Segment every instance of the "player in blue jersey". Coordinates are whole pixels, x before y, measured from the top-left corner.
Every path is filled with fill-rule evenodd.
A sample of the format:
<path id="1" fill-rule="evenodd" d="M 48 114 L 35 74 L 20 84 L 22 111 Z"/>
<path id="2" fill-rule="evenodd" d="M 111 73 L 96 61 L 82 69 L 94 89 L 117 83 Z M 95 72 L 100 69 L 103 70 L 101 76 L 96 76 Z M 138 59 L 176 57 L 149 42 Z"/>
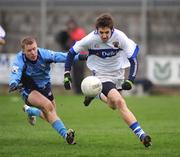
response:
<path id="1" fill-rule="evenodd" d="M 123 89 L 124 90 L 129 90 L 132 88 L 134 80 L 136 76 L 138 63 L 137 60 L 137 56 L 139 49 L 137 44 L 126 36 L 123 32 L 119 30 L 114 28 L 113 20 L 110 14 L 102 14 L 97 18 L 95 26 L 96 26 L 96 30 L 90 33 L 82 39 L 80 41 L 76 42 L 74 46 L 70 49 L 66 60 L 65 67 L 64 81 L 64 85 L 66 89 L 71 89 L 71 77 L 70 72 L 73 61 L 74 56 L 82 51 L 86 51 L 90 53 L 87 60 L 87 67 L 91 70 L 93 74 L 101 80 L 103 86 L 102 93 L 99 95 L 100 99 L 107 103 L 112 109 L 118 109 L 120 115 L 127 124 L 133 131 L 144 145 L 145 147 L 149 147 L 151 144 L 151 137 L 145 133 L 137 121 L 134 115 L 128 108 L 124 99 L 119 91 Z M 94 98 L 89 97 L 85 97 L 84 103 L 87 107 Z M 125 68 L 128 68 L 130 65 L 129 75 L 128 79 L 125 79 Z"/>
<path id="2" fill-rule="evenodd" d="M 58 63 L 65 62 L 67 53 L 57 52 L 37 47 L 37 43 L 34 37 L 27 37 L 22 40 L 21 44 L 22 50 L 17 54 L 15 59 L 12 65 L 12 69 L 10 77 L 9 90 L 10 92 L 15 90 L 20 87 L 20 93 L 23 99 L 27 105 L 24 106 L 24 109 L 28 116 L 33 125 L 34 124 L 35 116 L 38 116 L 42 118 L 52 125 L 53 128 L 70 144 L 75 144 L 74 132 L 71 128 L 67 130 L 62 121 L 59 117 L 56 112 L 56 106 L 53 94 L 51 90 L 50 75 L 49 76 L 50 68 L 50 63 Z M 75 60 L 83 60 L 85 56 L 76 55 Z M 33 105 L 35 107 L 29 107 Z"/>

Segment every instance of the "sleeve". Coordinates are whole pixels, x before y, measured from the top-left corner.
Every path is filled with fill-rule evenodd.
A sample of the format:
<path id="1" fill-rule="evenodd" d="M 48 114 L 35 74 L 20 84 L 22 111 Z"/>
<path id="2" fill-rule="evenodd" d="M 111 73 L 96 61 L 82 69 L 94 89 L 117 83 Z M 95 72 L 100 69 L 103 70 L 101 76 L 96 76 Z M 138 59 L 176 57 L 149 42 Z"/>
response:
<path id="1" fill-rule="evenodd" d="M 130 66 L 128 79 L 132 81 L 133 83 L 134 81 L 135 80 L 138 69 L 138 62 L 137 58 L 129 58 Z"/>
<path id="2" fill-rule="evenodd" d="M 67 57 L 65 64 L 65 71 L 71 71 L 71 69 L 74 59 L 74 57 L 78 54 L 83 51 L 88 51 L 88 47 L 90 44 L 89 45 L 90 40 L 89 39 L 89 35 L 83 38 L 79 41 L 76 42 L 74 46 L 70 49 L 68 54 Z"/>
<path id="3" fill-rule="evenodd" d="M 77 54 L 72 47 L 71 49 L 70 49 L 65 62 L 65 71 L 71 71 L 71 69 L 74 59 Z"/>
<path id="4" fill-rule="evenodd" d="M 68 55 L 68 53 L 66 52 L 58 52 L 50 50 L 44 49 L 44 51 L 47 51 L 43 54 L 45 59 L 45 60 L 50 63 L 54 62 L 55 63 L 65 63 L 66 59 Z M 80 60 L 80 59 L 79 55 L 81 54 L 77 54 L 74 59 L 75 61 Z"/>
<path id="5" fill-rule="evenodd" d="M 74 51 L 77 53 L 84 52 L 88 51 L 88 48 L 90 44 L 90 42 L 89 37 L 91 36 L 87 36 L 81 39 L 81 40 L 76 42 L 73 47 Z"/>
<path id="6" fill-rule="evenodd" d="M 128 79 L 132 81 L 133 83 L 134 81 L 137 73 L 138 67 L 138 62 L 137 57 L 139 50 L 139 48 L 137 44 L 132 40 L 128 38 L 125 34 L 121 32 L 120 39 L 121 42 L 119 43 L 123 44 L 121 46 L 123 50 L 127 56 L 128 59 L 130 63 L 130 66 Z"/>
<path id="7" fill-rule="evenodd" d="M 23 69 L 24 65 L 24 63 L 22 55 L 20 55 L 18 54 L 13 62 L 11 67 L 10 78 L 9 85 L 13 83 L 16 83 L 18 85 L 20 83 Z"/>
<path id="8" fill-rule="evenodd" d="M 139 48 L 137 44 L 136 47 L 134 51 L 133 52 L 133 53 L 129 59 L 128 57 L 129 63 L 130 61 L 130 66 L 129 75 L 128 79 L 132 81 L 133 82 L 134 82 L 138 69 L 138 62 L 137 55 L 139 51 Z"/>
<path id="9" fill-rule="evenodd" d="M 58 52 L 46 49 L 38 48 L 40 49 L 38 49 L 41 55 L 47 62 L 51 63 L 55 62 L 54 63 L 58 62 L 56 63 L 61 63 L 65 62 L 67 55 L 67 53 L 63 52 Z"/>
<path id="10" fill-rule="evenodd" d="M 118 32 L 119 36 L 119 41 L 121 45 L 120 46 L 123 50 L 127 56 L 127 58 L 133 58 L 137 57 L 138 51 L 139 53 L 138 49 L 139 50 L 137 45 L 134 41 L 130 39 L 122 32 Z"/>

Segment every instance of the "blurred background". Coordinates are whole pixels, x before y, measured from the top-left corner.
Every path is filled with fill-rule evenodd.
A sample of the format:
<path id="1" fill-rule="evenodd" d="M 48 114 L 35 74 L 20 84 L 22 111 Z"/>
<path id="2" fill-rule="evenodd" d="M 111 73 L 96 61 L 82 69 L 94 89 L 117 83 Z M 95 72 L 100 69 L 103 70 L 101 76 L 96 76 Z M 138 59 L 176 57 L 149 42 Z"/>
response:
<path id="1" fill-rule="evenodd" d="M 87 34 L 93 30 L 96 17 L 101 13 L 108 12 L 112 14 L 114 18 L 116 27 L 127 34 L 129 38 L 133 39 L 140 47 L 139 60 L 139 69 L 134 89 L 128 93 L 140 95 L 149 94 L 163 94 L 180 95 L 180 21 L 180 0 L 15 0 L 0 0 L 0 24 L 5 30 L 6 34 L 5 38 L 6 44 L 0 46 L 0 93 L 7 93 L 7 86 L 9 78 L 10 65 L 14 56 L 20 49 L 20 42 L 23 37 L 28 36 L 36 36 L 39 46 L 56 51 L 68 51 L 69 44 L 71 45 L 77 38 L 72 35 L 67 34 L 67 29 L 69 32 L 73 24 L 77 27 L 81 28 L 81 34 L 83 38 L 82 31 Z M 52 65 L 52 82 L 54 86 L 62 87 L 63 77 L 63 64 Z M 80 83 L 83 77 L 90 75 L 84 63 L 73 67 L 81 69 L 79 71 L 83 76 L 75 77 L 76 74 L 73 75 L 77 83 L 74 87 L 74 93 L 80 94 Z M 74 35 L 79 37 L 79 34 Z"/>

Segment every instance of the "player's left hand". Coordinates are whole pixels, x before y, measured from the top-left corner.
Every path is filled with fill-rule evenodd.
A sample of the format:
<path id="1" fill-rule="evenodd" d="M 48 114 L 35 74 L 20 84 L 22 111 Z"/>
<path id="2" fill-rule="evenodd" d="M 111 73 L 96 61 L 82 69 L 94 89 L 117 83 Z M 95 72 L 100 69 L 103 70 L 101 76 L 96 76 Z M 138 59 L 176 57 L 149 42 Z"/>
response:
<path id="1" fill-rule="evenodd" d="M 18 85 L 18 84 L 14 82 L 10 84 L 9 89 L 9 93 L 16 90 Z"/>
<path id="2" fill-rule="evenodd" d="M 128 90 L 132 89 L 133 86 L 133 82 L 130 80 L 125 80 L 122 85 L 122 89 L 124 90 Z"/>
<path id="3" fill-rule="evenodd" d="M 21 90 L 23 88 L 23 84 L 22 83 L 18 84 L 14 82 L 11 84 L 10 83 L 9 89 L 9 93 L 14 91 L 17 90 Z"/>

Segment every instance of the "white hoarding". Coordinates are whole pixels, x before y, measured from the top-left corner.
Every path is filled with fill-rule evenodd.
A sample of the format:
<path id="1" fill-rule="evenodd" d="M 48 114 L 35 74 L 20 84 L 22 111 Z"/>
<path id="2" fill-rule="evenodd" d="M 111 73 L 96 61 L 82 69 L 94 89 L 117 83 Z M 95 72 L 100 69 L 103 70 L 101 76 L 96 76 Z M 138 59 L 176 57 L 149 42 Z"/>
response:
<path id="1" fill-rule="evenodd" d="M 180 56 L 147 56 L 147 75 L 148 79 L 152 81 L 154 84 L 161 85 L 180 85 Z"/>

